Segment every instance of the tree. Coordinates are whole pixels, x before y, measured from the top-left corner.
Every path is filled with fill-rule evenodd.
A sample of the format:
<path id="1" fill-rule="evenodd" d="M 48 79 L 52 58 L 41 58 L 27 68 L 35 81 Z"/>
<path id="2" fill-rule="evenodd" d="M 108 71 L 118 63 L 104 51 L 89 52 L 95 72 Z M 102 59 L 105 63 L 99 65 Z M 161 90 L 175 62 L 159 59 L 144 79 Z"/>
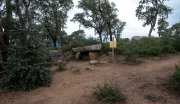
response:
<path id="1" fill-rule="evenodd" d="M 148 38 L 148 42 L 149 42 L 151 38 L 151 34 L 156 24 L 156 22 L 159 15 L 160 18 L 164 18 L 164 19 L 168 18 L 168 15 L 171 14 L 173 9 L 164 4 L 165 1 L 169 1 L 167 0 L 140 0 L 139 5 L 136 10 L 136 18 L 137 16 L 139 20 L 144 20 L 143 27 L 148 26 L 146 25 L 150 25 L 151 26 L 149 31 Z"/>
<path id="2" fill-rule="evenodd" d="M 46 0 L 42 1 L 42 3 L 43 4 L 40 9 L 41 13 L 40 16 L 41 14 L 41 21 L 40 21 L 44 26 L 47 32 L 50 36 L 51 37 L 54 44 L 54 47 L 56 47 L 56 42 L 59 35 L 61 42 L 62 44 L 62 39 L 64 35 L 66 35 L 65 31 L 64 31 L 66 24 L 68 16 L 67 14 L 70 9 L 72 9 L 73 5 L 73 4 L 72 0 L 54 0 L 48 1 L 50 0 Z"/>
<path id="3" fill-rule="evenodd" d="M 102 19 L 99 11 L 98 10 L 98 6 L 97 4 L 99 3 L 98 0 L 83 0 L 79 1 L 79 3 L 77 7 L 81 9 L 83 9 L 84 12 L 83 13 L 79 13 L 75 14 L 72 20 L 70 20 L 76 22 L 76 21 L 80 23 L 80 25 L 84 26 L 86 28 L 93 28 L 95 30 L 95 34 L 98 34 L 99 36 L 100 41 L 102 42 L 102 33 L 105 26 L 106 25 L 104 20 Z"/>
<path id="4" fill-rule="evenodd" d="M 163 36 L 164 35 L 168 32 L 168 28 L 169 24 L 164 18 L 160 18 L 158 21 L 158 31 L 159 37 Z"/>
<path id="5" fill-rule="evenodd" d="M 110 36 L 110 40 L 112 40 L 112 35 L 116 35 L 112 32 L 114 28 L 115 30 L 116 25 L 119 25 L 123 27 L 126 25 L 121 24 L 121 22 L 117 17 L 117 8 L 115 8 L 115 5 L 112 1 L 111 5 L 108 0 L 80 0 L 78 6 L 76 7 L 83 9 L 84 12 L 83 13 L 79 13 L 75 14 L 73 19 L 71 20 L 75 22 L 77 22 L 76 21 L 80 23 L 80 25 L 82 25 L 86 28 L 93 28 L 95 30 L 95 34 L 98 34 L 101 42 L 103 41 L 103 35 L 107 38 L 109 36 Z M 123 31 L 117 31 L 121 33 Z M 120 23 L 117 23 L 118 22 Z"/>
<path id="6" fill-rule="evenodd" d="M 14 15 L 12 20 L 13 20 L 12 24 L 6 24 L 8 27 L 8 25 L 13 27 L 8 29 L 7 30 L 8 36 L 12 36 L 10 37 L 16 40 L 16 45 L 9 45 L 8 49 L 9 55 L 6 62 L 3 62 L 4 67 L 7 74 L 0 80 L 0 83 L 5 90 L 30 90 L 35 88 L 39 86 L 49 86 L 51 82 L 50 70 L 49 66 L 48 57 L 43 49 L 43 45 L 42 45 L 39 37 L 40 33 L 37 29 L 38 25 L 37 24 L 37 18 L 39 13 L 38 8 L 40 4 L 39 1 L 33 0 L 14 0 L 11 5 L 13 9 L 12 8 L 13 15 Z M 7 22 L 6 15 L 3 19 L 4 23 L 8 23 Z M 5 9 L 5 15 L 7 11 Z M 0 34 L 2 37 L 3 35 L 4 34 Z M 2 27 L 3 26 L 1 24 L 0 27 Z M 0 37 L 1 40 L 3 38 L 1 37 Z M 2 28 L 0 30 L 2 32 Z"/>
<path id="7" fill-rule="evenodd" d="M 115 38 L 117 39 L 115 40 L 120 40 L 120 37 L 124 28 L 125 25 L 126 27 L 126 22 L 122 22 L 118 19 L 115 21 L 114 21 L 113 25 L 114 24 L 112 29 L 112 33 L 113 33 Z"/>
<path id="8" fill-rule="evenodd" d="M 117 13 L 118 9 L 114 6 L 116 6 L 114 2 L 111 2 L 111 3 L 107 0 L 102 0 L 104 1 L 99 0 L 99 2 L 98 0 L 99 4 L 98 6 L 101 16 L 105 22 L 107 26 L 109 37 L 110 35 L 110 41 L 114 40 L 113 39 L 113 34 L 112 29 L 117 25 L 114 25 L 118 22 L 120 22 L 117 17 Z"/>
<path id="9" fill-rule="evenodd" d="M 174 48 L 178 51 L 180 51 L 180 46 L 179 48 L 180 44 L 180 22 L 176 23 L 168 30 L 171 32 L 171 36 L 175 38 L 173 40 L 174 44 Z"/>
<path id="10" fill-rule="evenodd" d="M 84 30 L 79 30 L 72 32 L 72 34 L 68 36 L 66 36 L 67 43 L 68 42 L 70 42 L 71 46 L 74 47 L 83 46 L 84 42 L 83 44 L 82 40 L 85 40 L 85 35 L 86 37 Z"/>

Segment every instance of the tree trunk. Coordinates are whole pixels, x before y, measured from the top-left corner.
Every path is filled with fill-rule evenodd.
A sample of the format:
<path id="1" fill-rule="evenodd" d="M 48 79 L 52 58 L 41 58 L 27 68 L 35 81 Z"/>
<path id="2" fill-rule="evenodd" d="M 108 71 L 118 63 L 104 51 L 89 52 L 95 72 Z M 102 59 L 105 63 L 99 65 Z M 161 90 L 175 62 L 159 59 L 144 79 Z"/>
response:
<path id="1" fill-rule="evenodd" d="M 5 42 L 4 37 L 3 27 L 0 19 L 0 47 L 2 58 L 2 59 L 4 62 L 7 61 L 8 53 L 7 46 Z"/>
<path id="2" fill-rule="evenodd" d="M 54 48 L 55 46 L 56 48 L 56 42 L 57 40 L 56 35 L 53 39 Z"/>
<path id="3" fill-rule="evenodd" d="M 9 45 L 9 33 L 7 32 L 10 32 L 11 25 L 10 27 L 12 19 L 12 11 L 11 0 L 6 0 L 6 8 L 7 12 L 6 21 L 6 25 L 4 31 L 5 31 L 4 35 L 4 39 L 7 46 Z"/>
<path id="4" fill-rule="evenodd" d="M 110 41 L 112 41 L 112 33 L 111 28 L 111 24 L 112 23 L 108 22 L 109 33 L 110 37 Z"/>
<path id="5" fill-rule="evenodd" d="M 102 36 L 100 31 L 98 31 L 99 36 L 100 40 L 101 44 L 102 42 Z"/>
<path id="6" fill-rule="evenodd" d="M 56 47 L 56 41 L 54 39 L 53 42 L 54 47 Z"/>
<path id="7" fill-rule="evenodd" d="M 148 38 L 148 42 L 147 42 L 148 44 L 151 40 L 151 35 L 154 28 L 154 26 L 151 26 L 151 27 L 149 31 Z"/>
<path id="8" fill-rule="evenodd" d="M 158 12 L 156 12 L 155 17 L 155 19 L 151 25 L 151 27 L 149 31 L 148 38 L 148 42 L 147 42 L 148 44 L 151 40 L 151 35 L 156 23 L 157 19 Z"/>
<path id="9" fill-rule="evenodd" d="M 60 37 L 61 42 L 60 45 L 63 46 L 63 37 Z"/>
<path id="10" fill-rule="evenodd" d="M 7 45 L 5 43 L 4 38 L 3 27 L 2 29 L 1 19 L 0 22 L 0 47 L 2 58 L 2 59 L 5 63 L 7 60 L 8 54 Z M 4 69 L 0 63 L 0 80 L 6 73 Z"/>

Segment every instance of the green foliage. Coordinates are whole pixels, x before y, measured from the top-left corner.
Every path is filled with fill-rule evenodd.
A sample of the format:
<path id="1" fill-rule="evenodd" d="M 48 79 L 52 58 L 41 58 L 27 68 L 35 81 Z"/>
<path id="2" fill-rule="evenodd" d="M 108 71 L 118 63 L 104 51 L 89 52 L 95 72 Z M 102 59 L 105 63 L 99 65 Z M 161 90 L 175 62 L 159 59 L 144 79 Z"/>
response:
<path id="1" fill-rule="evenodd" d="M 80 0 L 78 3 L 78 8 L 83 9 L 83 11 L 84 12 L 75 14 L 72 20 L 72 21 L 77 22 L 78 22 L 84 27 L 89 29 L 93 28 L 95 33 L 99 35 L 100 42 L 104 41 L 103 40 L 103 37 L 109 37 L 110 34 L 110 40 L 112 40 L 112 36 L 113 34 L 116 38 L 120 38 L 121 33 L 123 30 L 126 23 L 121 21 L 117 18 L 117 11 L 118 11 L 116 7 L 115 3 L 111 2 L 108 1 L 110 0 L 104 0 L 100 1 L 94 0 Z"/>
<path id="2" fill-rule="evenodd" d="M 133 46 L 133 44 L 129 44 L 126 50 L 123 54 L 124 54 L 125 61 L 136 61 L 136 59 L 138 56 L 137 52 L 136 54 L 137 50 L 136 52 L 136 47 Z"/>
<path id="3" fill-rule="evenodd" d="M 167 82 L 168 86 L 173 89 L 179 92 L 180 92 L 180 64 L 178 65 L 176 65 L 175 68 L 176 69 L 172 76 L 171 76 Z"/>
<path id="4" fill-rule="evenodd" d="M 108 52 L 112 51 L 112 50 L 109 45 L 109 43 L 102 43 L 101 46 L 102 44 L 102 48 L 103 52 L 107 53 Z"/>
<path id="5" fill-rule="evenodd" d="M 37 4 L 40 4 L 38 8 L 38 11 L 40 11 L 39 18 L 43 27 L 41 31 L 46 35 L 46 38 L 51 38 L 51 39 L 53 42 L 54 43 L 59 40 L 62 44 L 64 38 L 62 38 L 68 34 L 64 31 L 65 27 L 68 17 L 68 12 L 72 9 L 74 5 L 72 0 L 51 0 L 51 2 L 47 1 L 38 1 L 39 3 Z M 54 47 L 56 47 L 56 44 L 54 44 Z"/>
<path id="6" fill-rule="evenodd" d="M 66 65 L 67 67 L 66 63 L 62 62 L 58 62 L 54 65 L 58 66 L 58 70 L 61 71 L 67 70 L 66 69 Z"/>
<path id="7" fill-rule="evenodd" d="M 11 53 L 8 58 L 8 60 L 5 64 L 5 67 L 7 74 L 2 78 L 1 83 L 2 87 L 6 90 L 30 90 L 38 87 L 39 86 L 50 86 L 51 81 L 50 70 L 48 59 L 48 57 L 42 50 L 42 46 L 32 41 L 30 41 L 26 43 L 28 44 L 23 44 L 23 46 L 18 44 L 16 46 L 12 46 L 9 51 Z"/>
<path id="8" fill-rule="evenodd" d="M 125 60 L 128 61 L 133 61 L 137 60 L 135 59 L 139 57 L 154 56 L 159 56 L 163 54 L 174 53 L 176 53 L 177 50 L 175 49 L 173 45 L 174 41 L 173 39 L 169 39 L 167 44 L 162 41 L 164 39 L 160 38 L 151 37 L 153 38 L 151 38 L 151 42 L 149 43 L 147 43 L 148 38 L 146 37 L 144 37 L 139 40 L 135 41 L 130 41 L 126 39 L 121 39 L 117 41 L 117 48 L 115 48 L 115 53 L 119 55 L 124 55 Z M 104 52 L 109 52 L 112 50 L 109 46 L 109 43 L 102 43 L 102 48 Z"/>
<path id="9" fill-rule="evenodd" d="M 143 27 L 150 25 L 151 27 L 148 35 L 150 39 L 151 37 L 152 30 L 154 29 L 154 28 L 156 24 L 157 18 L 160 17 L 159 20 L 159 27 L 158 29 L 164 29 L 165 26 L 167 24 L 163 21 L 165 21 L 165 19 L 167 19 L 169 14 L 171 14 L 173 9 L 170 7 L 166 5 L 165 4 L 164 2 L 169 0 L 162 0 L 164 1 L 158 0 L 140 0 L 139 5 L 136 10 L 136 18 L 137 16 L 139 20 L 143 20 L 144 21 L 143 23 Z M 159 35 L 163 34 L 158 30 Z M 162 25 L 160 24 L 164 24 Z M 163 25 L 164 25 L 164 26 L 163 28 Z"/>
<path id="10" fill-rule="evenodd" d="M 154 95 L 150 94 L 145 94 L 144 97 L 145 99 L 152 100 L 155 98 Z"/>
<path id="11" fill-rule="evenodd" d="M 64 52 L 70 51 L 73 47 L 70 45 L 66 45 L 68 44 L 61 46 L 60 49 Z"/>
<path id="12" fill-rule="evenodd" d="M 112 80 L 107 81 L 105 80 L 104 84 L 102 85 L 104 86 L 102 86 L 98 84 L 94 93 L 96 94 L 94 95 L 97 95 L 101 100 L 106 101 L 121 101 L 125 100 L 125 96 L 122 95 L 121 92 L 119 85 L 119 84 L 116 79 L 115 82 L 113 78 Z"/>
<path id="13" fill-rule="evenodd" d="M 50 50 L 58 50 L 59 48 L 60 47 L 55 47 L 49 46 L 51 47 L 44 47 L 44 50 L 48 52 Z"/>
<path id="14" fill-rule="evenodd" d="M 173 47 L 176 49 L 174 50 L 180 51 L 180 46 L 179 48 L 180 44 L 180 22 L 179 22 L 175 24 L 168 30 L 170 31 L 173 38 L 171 39 L 173 42 Z"/>

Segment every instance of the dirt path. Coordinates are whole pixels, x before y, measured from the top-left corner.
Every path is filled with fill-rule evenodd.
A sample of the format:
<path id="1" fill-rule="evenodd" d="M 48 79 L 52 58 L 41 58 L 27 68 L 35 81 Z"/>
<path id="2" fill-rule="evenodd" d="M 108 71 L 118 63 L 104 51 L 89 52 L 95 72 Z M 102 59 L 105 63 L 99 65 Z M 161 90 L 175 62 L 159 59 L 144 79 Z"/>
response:
<path id="1" fill-rule="evenodd" d="M 32 91 L 23 92 L 19 91 L 15 91 L 6 93 L 2 92 L 0 94 L 0 104 L 106 104 L 99 101 L 93 94 L 94 88 L 98 83 L 103 84 L 105 79 L 106 78 L 110 78 L 115 77 L 120 82 L 120 86 L 122 89 L 122 93 L 128 98 L 122 104 L 176 104 L 180 103 L 179 96 L 167 90 L 164 84 L 170 75 L 171 76 L 174 71 L 174 67 L 180 60 L 180 55 L 169 55 L 165 57 L 156 57 L 148 59 L 142 59 L 142 63 L 137 65 L 129 65 L 118 63 L 114 64 L 112 63 L 108 63 L 108 57 L 103 55 L 100 59 L 101 65 L 95 66 L 90 66 L 88 61 L 74 61 L 68 63 L 68 70 L 61 72 L 56 71 L 56 67 L 51 68 L 52 76 L 52 83 L 51 87 L 41 87 L 36 89 Z M 143 98 L 145 94 L 152 94 L 156 97 L 153 101 L 149 101 Z"/>

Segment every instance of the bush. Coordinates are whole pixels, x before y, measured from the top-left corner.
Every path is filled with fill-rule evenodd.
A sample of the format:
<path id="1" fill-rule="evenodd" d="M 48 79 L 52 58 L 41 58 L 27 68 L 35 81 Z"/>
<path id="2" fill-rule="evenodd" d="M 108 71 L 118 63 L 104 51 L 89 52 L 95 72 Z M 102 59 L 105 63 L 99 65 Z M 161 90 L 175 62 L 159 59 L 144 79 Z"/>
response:
<path id="1" fill-rule="evenodd" d="M 66 68 L 66 63 L 62 62 L 58 62 L 54 65 L 58 66 L 58 70 L 61 71 L 62 71 L 66 70 L 65 66 Z"/>
<path id="2" fill-rule="evenodd" d="M 70 51 L 73 47 L 70 45 L 64 45 L 59 48 L 62 49 L 63 53 L 64 52 Z"/>
<path id="3" fill-rule="evenodd" d="M 118 82 L 113 80 L 114 79 L 110 80 L 108 83 L 105 79 L 104 85 L 102 86 L 98 84 L 94 93 L 96 94 L 94 95 L 97 95 L 101 100 L 106 101 L 121 101 L 125 100 L 125 96 L 121 94 L 121 92 Z"/>
<path id="4" fill-rule="evenodd" d="M 145 99 L 152 100 L 155 98 L 154 95 L 150 94 L 145 94 L 144 97 Z"/>
<path id="5" fill-rule="evenodd" d="M 112 50 L 109 45 L 109 43 L 102 43 L 102 48 L 103 52 L 108 53 L 106 52 L 111 52 Z"/>
<path id="6" fill-rule="evenodd" d="M 53 50 L 58 50 L 60 48 L 56 47 L 51 46 L 47 47 L 44 47 L 45 52 L 46 51 Z"/>
<path id="7" fill-rule="evenodd" d="M 180 91 L 180 64 L 178 65 L 176 65 L 175 68 L 176 69 L 172 76 L 169 78 L 168 83 L 169 87 L 177 91 Z"/>
<path id="8" fill-rule="evenodd" d="M 27 44 L 19 45 L 18 43 L 17 45 L 10 48 L 9 52 L 11 53 L 8 58 L 8 60 L 5 64 L 5 69 L 7 73 L 2 79 L 1 82 L 2 87 L 6 90 L 30 90 L 35 88 L 39 86 L 50 86 L 51 81 L 50 70 L 50 65 L 47 58 L 48 58 L 42 49 L 42 46 L 32 41 L 31 42 L 27 42 Z"/>
<path id="9" fill-rule="evenodd" d="M 129 44 L 126 50 L 123 54 L 124 54 L 124 57 L 125 61 L 136 61 L 136 60 L 138 56 L 137 51 L 135 46 L 132 45 L 134 44 Z"/>

